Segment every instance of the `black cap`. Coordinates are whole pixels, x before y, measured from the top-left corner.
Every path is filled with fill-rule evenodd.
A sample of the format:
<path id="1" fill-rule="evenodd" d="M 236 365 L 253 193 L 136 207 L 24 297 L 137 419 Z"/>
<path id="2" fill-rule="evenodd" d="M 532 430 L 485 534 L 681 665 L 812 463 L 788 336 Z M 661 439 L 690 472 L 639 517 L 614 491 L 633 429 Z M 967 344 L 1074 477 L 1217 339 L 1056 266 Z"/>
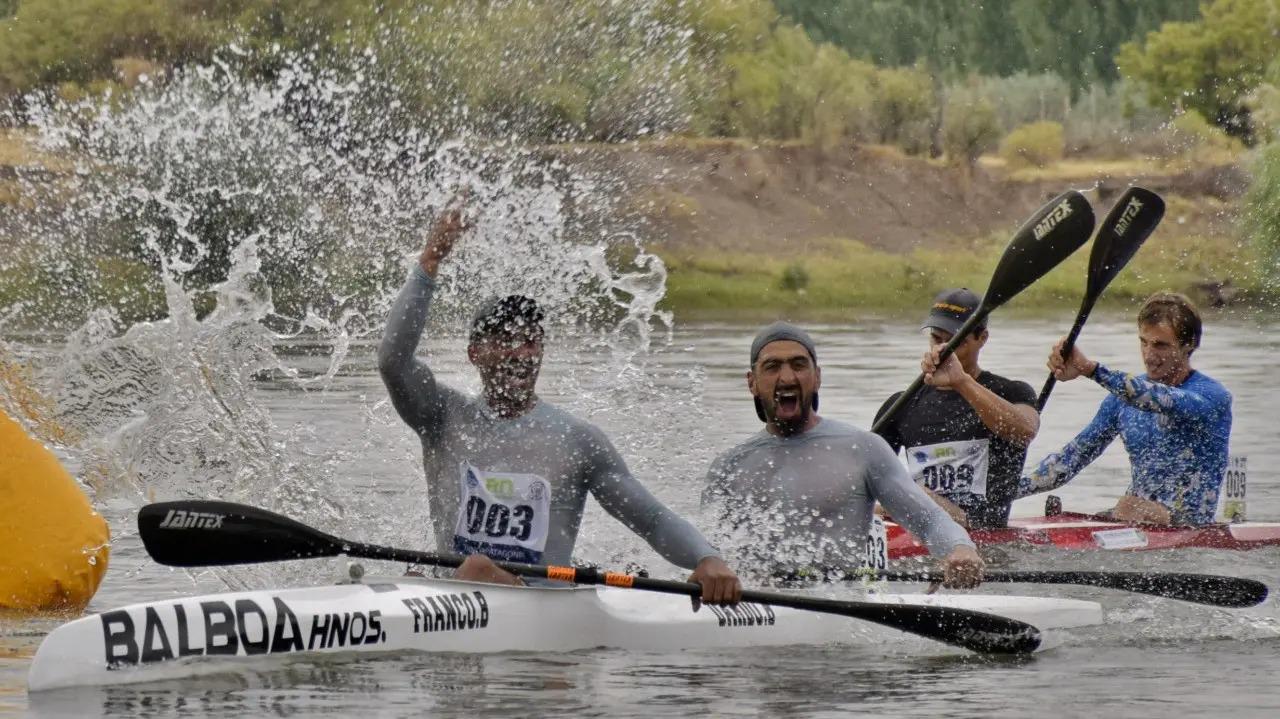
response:
<path id="1" fill-rule="evenodd" d="M 955 334 L 980 306 L 982 298 L 967 288 L 956 288 L 946 290 L 938 294 L 933 301 L 930 311 L 921 329 L 939 329 Z"/>
<path id="2" fill-rule="evenodd" d="M 815 345 L 811 337 L 804 330 L 797 326 L 783 321 L 778 321 L 763 328 L 758 332 L 752 343 L 750 353 L 750 364 L 753 368 L 760 353 L 766 345 L 772 342 L 785 340 L 794 341 L 802 345 L 816 364 L 816 354 Z"/>
<path id="3" fill-rule="evenodd" d="M 541 323 L 544 318 L 544 313 L 535 300 L 524 295 L 510 295 L 503 297 L 492 297 L 482 303 L 472 317 L 470 337 L 473 341 L 484 336 L 501 333 L 509 334 L 524 328 L 536 328 L 541 330 Z"/>

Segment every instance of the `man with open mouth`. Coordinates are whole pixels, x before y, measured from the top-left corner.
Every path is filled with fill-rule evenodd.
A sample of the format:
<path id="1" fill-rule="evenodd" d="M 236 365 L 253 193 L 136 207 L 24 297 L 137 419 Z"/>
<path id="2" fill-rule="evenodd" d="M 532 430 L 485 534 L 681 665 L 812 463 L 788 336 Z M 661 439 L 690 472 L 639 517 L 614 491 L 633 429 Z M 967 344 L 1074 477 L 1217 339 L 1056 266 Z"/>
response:
<path id="1" fill-rule="evenodd" d="M 874 433 L 817 414 L 821 374 L 813 340 L 803 329 L 782 321 L 763 328 L 752 343 L 746 381 L 764 429 L 718 457 L 709 469 L 702 502 L 718 516 L 721 531 L 756 563 L 782 576 L 829 574 L 831 570 L 861 566 L 873 510 L 877 500 L 944 562 L 945 586 L 967 588 L 981 583 L 983 564 L 966 532 L 911 479 L 886 442 Z"/>

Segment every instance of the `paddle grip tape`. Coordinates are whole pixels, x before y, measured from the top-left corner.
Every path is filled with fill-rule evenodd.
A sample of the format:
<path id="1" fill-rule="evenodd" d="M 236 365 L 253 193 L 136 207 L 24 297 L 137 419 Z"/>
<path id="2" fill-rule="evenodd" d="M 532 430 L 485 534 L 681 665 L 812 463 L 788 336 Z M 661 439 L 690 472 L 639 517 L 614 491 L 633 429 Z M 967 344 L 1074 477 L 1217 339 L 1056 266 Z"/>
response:
<path id="1" fill-rule="evenodd" d="M 635 577 L 627 574 L 614 572 L 601 572 L 593 567 L 585 567 L 579 568 L 571 567 L 549 566 L 546 570 L 546 576 L 550 579 L 560 581 L 594 585 L 603 584 L 610 586 L 629 588 L 633 586 Z"/>
<path id="2" fill-rule="evenodd" d="M 606 586 L 611 586 L 629 588 L 633 586 L 635 578 L 631 575 L 622 573 L 612 572 L 606 572 L 604 576 Z"/>
<path id="3" fill-rule="evenodd" d="M 549 579 L 568 582 L 574 582 L 576 574 L 576 569 L 572 567 L 567 567 L 551 566 L 547 568 L 546 575 Z"/>

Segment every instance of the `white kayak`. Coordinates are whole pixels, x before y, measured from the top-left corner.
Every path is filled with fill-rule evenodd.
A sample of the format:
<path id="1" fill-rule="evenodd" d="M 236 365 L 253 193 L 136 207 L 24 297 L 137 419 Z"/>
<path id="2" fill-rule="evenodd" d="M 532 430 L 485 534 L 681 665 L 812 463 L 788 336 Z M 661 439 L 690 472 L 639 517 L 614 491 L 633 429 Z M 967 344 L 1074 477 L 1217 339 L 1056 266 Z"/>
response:
<path id="1" fill-rule="evenodd" d="M 437 579 L 399 577 L 367 578 L 364 582 L 292 589 L 225 593 L 135 604 L 68 622 L 52 631 L 40 645 L 30 668 L 29 688 L 32 692 L 67 687 L 160 681 L 226 671 L 236 666 L 303 656 L 404 651 L 484 653 L 511 651 L 568 651 L 601 647 L 661 651 L 728 647 L 880 642 L 892 631 L 842 616 L 748 603 L 731 608 L 705 606 L 694 614 L 686 597 L 607 587 L 512 587 Z M 1029 623 L 1043 630 L 1101 624 L 1103 611 L 1096 601 L 995 595 L 932 595 L 871 593 L 859 599 L 885 603 L 930 604 L 988 612 Z"/>

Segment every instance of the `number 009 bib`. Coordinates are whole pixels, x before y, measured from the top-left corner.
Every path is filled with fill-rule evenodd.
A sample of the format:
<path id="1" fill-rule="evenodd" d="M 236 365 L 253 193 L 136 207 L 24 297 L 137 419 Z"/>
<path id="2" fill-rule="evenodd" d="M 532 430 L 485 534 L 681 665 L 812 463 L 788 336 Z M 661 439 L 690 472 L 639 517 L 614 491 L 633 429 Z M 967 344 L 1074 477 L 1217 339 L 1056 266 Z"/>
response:
<path id="1" fill-rule="evenodd" d="M 453 545 L 453 550 L 463 554 L 480 553 L 494 559 L 536 564 L 541 562 L 548 536 L 551 499 L 551 487 L 547 481 L 538 475 L 489 472 L 462 463 L 460 504 Z"/>
<path id="2" fill-rule="evenodd" d="M 970 495 L 986 496 L 989 461 L 989 439 L 972 440 L 949 442 L 909 448 L 906 452 L 909 470 L 914 481 L 928 489 L 949 498 Z"/>

